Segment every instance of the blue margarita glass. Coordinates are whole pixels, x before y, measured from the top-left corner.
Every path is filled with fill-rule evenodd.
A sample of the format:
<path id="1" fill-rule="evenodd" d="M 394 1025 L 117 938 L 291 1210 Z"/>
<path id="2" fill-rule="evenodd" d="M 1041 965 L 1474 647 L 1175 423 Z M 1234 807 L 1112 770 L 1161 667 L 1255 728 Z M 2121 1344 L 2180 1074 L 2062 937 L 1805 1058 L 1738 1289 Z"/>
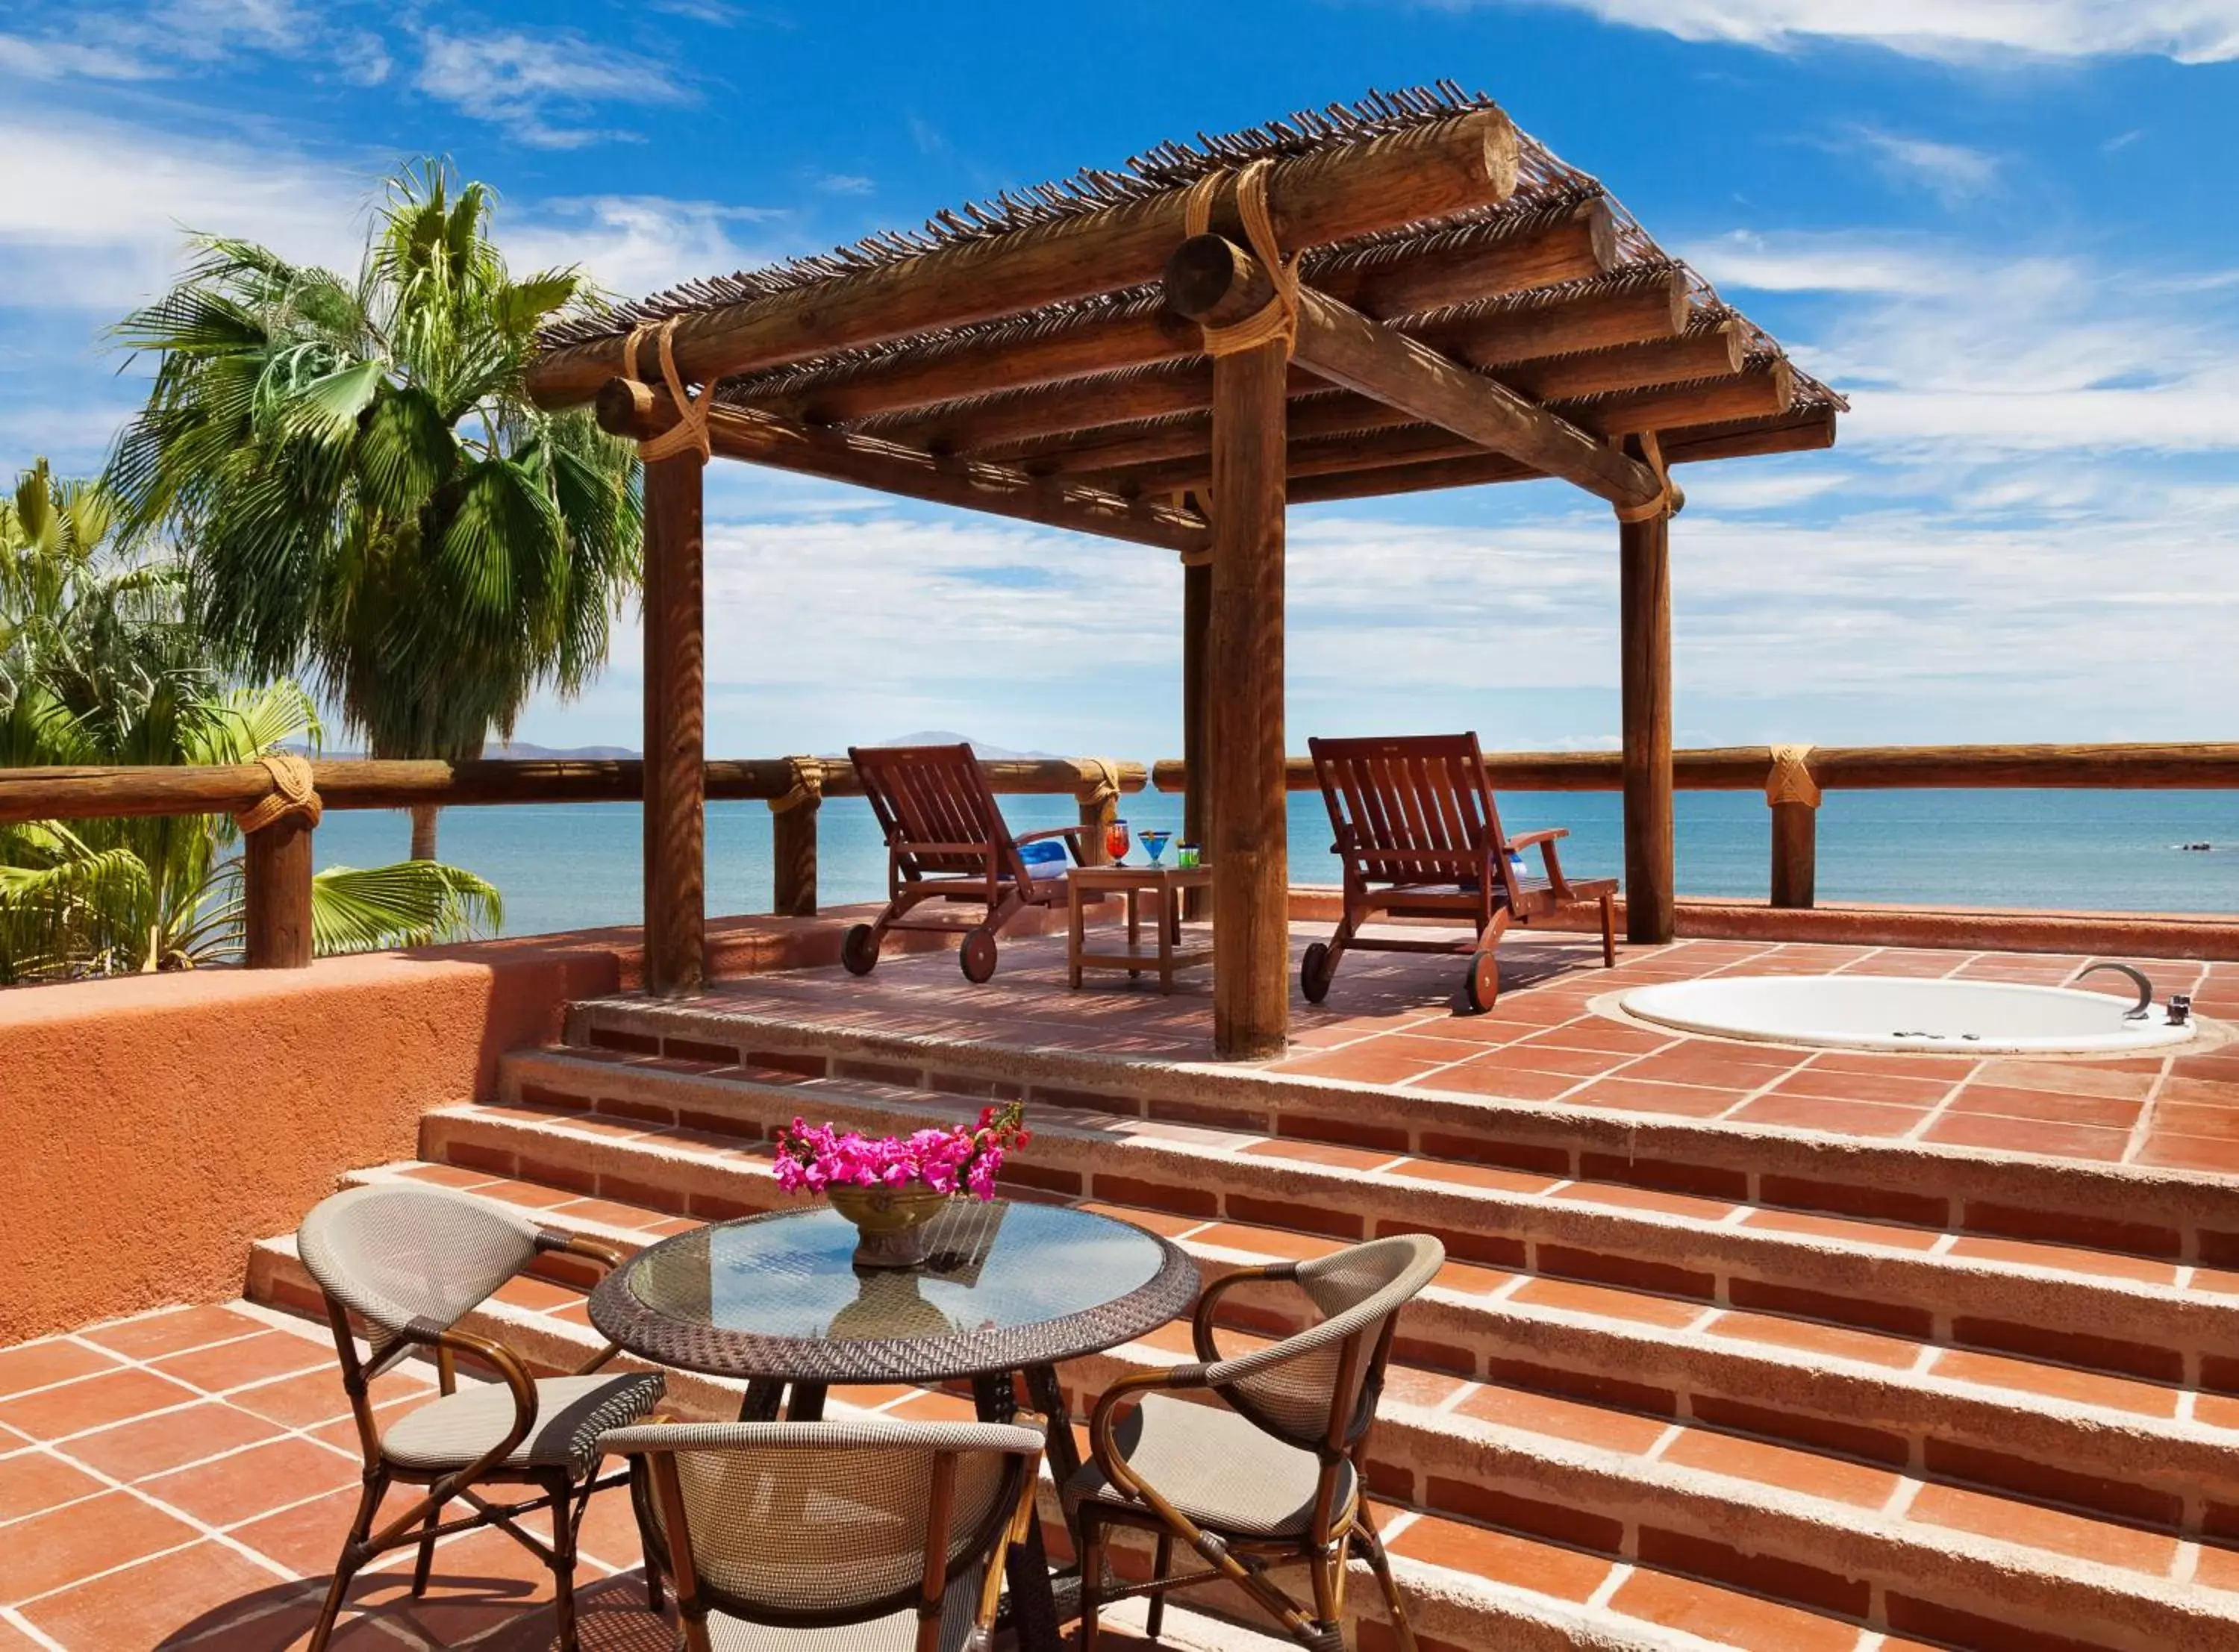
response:
<path id="1" fill-rule="evenodd" d="M 1173 833 L 1164 830 L 1145 830 L 1137 834 L 1137 839 L 1146 852 L 1153 866 L 1159 866 L 1164 848 L 1173 837 Z"/>

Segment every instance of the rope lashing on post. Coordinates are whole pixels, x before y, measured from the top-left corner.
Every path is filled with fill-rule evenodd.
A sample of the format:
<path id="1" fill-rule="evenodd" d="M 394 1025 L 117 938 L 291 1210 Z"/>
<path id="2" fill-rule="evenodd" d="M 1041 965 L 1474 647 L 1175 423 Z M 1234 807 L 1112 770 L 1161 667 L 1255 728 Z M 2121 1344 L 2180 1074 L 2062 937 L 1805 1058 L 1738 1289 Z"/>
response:
<path id="1" fill-rule="evenodd" d="M 712 404 L 713 385 L 704 386 L 697 400 L 688 396 L 674 360 L 673 333 L 681 317 L 672 316 L 655 326 L 643 322 L 632 328 L 625 342 L 623 361 L 625 375 L 634 380 L 641 379 L 639 348 L 648 331 L 654 335 L 663 381 L 678 413 L 678 422 L 668 430 L 640 442 L 640 455 L 647 463 L 666 459 L 687 451 L 697 451 L 703 461 L 712 459 L 712 443 L 708 429 L 708 417 Z"/>
<path id="2" fill-rule="evenodd" d="M 1232 174 L 1225 170 L 1209 174 L 1193 185 L 1186 200 L 1186 234 L 1192 237 L 1208 233 L 1213 202 L 1222 184 L 1233 176 L 1237 207 L 1251 251 L 1266 270 L 1274 295 L 1255 314 L 1229 326 L 1201 325 L 1206 354 L 1216 356 L 1252 349 L 1280 339 L 1287 355 L 1295 345 L 1299 288 L 1295 259 L 1285 260 L 1274 228 L 1267 200 L 1267 180 L 1272 161 L 1261 157 Z"/>
<path id="3" fill-rule="evenodd" d="M 1640 433 L 1644 460 L 1656 478 L 1658 492 L 1654 499 L 1634 506 L 1616 505 L 1612 507 L 1618 522 L 1630 524 L 1647 521 L 1669 514 L 1677 508 L 1678 492 L 1671 482 L 1667 467 L 1662 456 L 1658 437 L 1654 431 Z M 1611 446 L 1622 450 L 1621 438 L 1611 438 Z"/>
<path id="4" fill-rule="evenodd" d="M 1085 806 L 1100 806 L 1117 800 L 1121 793 L 1117 766 L 1111 760 L 1101 758 L 1088 758 L 1080 760 L 1095 770 L 1095 778 L 1081 784 L 1076 790 L 1077 801 Z"/>
<path id="5" fill-rule="evenodd" d="M 1774 745 L 1771 747 L 1771 765 L 1764 786 L 1768 806 L 1799 803 L 1816 809 L 1822 803 L 1823 791 L 1811 774 L 1808 760 L 1813 747 L 1810 743 Z"/>
<path id="6" fill-rule="evenodd" d="M 236 816 L 236 823 L 244 835 L 258 832 L 290 817 L 299 817 L 307 827 L 316 827 L 322 818 L 323 805 L 316 790 L 311 766 L 306 760 L 291 753 L 268 753 L 257 760 L 270 777 L 273 790 Z"/>
<path id="7" fill-rule="evenodd" d="M 773 815 L 788 813 L 803 806 L 821 805 L 826 768 L 822 761 L 813 757 L 794 756 L 787 758 L 791 777 L 790 789 L 783 796 L 771 800 L 770 808 Z"/>

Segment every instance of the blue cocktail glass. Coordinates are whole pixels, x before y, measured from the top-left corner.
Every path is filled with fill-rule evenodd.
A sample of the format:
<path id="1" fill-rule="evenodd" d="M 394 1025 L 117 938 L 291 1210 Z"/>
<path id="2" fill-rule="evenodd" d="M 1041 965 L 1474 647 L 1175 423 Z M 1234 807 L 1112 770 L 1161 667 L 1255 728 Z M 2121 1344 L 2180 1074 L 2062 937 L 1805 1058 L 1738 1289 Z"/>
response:
<path id="1" fill-rule="evenodd" d="M 1149 857 L 1150 865 L 1155 866 L 1159 865 L 1164 849 L 1173 835 L 1172 832 L 1162 830 L 1146 830 L 1137 834 L 1137 839 Z"/>

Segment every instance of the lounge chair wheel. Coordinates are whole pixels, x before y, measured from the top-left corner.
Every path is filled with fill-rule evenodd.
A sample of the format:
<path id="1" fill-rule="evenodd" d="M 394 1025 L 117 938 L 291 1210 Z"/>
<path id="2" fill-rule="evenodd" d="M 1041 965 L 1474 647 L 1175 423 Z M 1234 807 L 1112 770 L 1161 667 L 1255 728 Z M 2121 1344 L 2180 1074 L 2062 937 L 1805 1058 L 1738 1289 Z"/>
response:
<path id="1" fill-rule="evenodd" d="M 959 954 L 960 967 L 967 979 L 976 985 L 987 982 L 995 972 L 998 959 L 998 948 L 993 932 L 984 925 L 968 930 L 963 938 Z"/>
<path id="2" fill-rule="evenodd" d="M 1492 1008 L 1498 998 L 1499 985 L 1497 954 L 1491 949 L 1472 954 L 1465 985 L 1465 998 L 1472 1012 L 1481 1013 Z"/>
<path id="3" fill-rule="evenodd" d="M 867 924 L 858 924 L 849 928 L 843 939 L 841 957 L 844 966 L 852 974 L 859 977 L 870 975 L 878 962 L 879 950 L 873 926 Z"/>
<path id="4" fill-rule="evenodd" d="M 1300 985 L 1303 994 L 1309 1002 L 1318 1004 L 1325 1000 L 1332 982 L 1333 972 L 1331 963 L 1328 945 L 1322 942 L 1313 942 L 1305 950 L 1300 966 Z"/>

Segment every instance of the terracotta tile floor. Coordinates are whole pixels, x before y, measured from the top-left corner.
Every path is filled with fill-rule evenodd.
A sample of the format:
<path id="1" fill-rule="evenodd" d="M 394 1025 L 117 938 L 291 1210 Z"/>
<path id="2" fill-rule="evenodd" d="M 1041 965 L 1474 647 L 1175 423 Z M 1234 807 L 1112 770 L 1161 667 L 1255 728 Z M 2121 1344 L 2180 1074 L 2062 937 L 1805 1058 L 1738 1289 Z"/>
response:
<path id="1" fill-rule="evenodd" d="M 1857 973 L 2063 984 L 2098 960 L 2093 957 L 1707 940 L 1622 951 L 1617 970 L 1603 971 L 1594 939 L 1512 935 L 1502 946 L 1503 995 L 1488 1015 L 1459 1015 L 1452 1002 L 1460 960 L 1363 952 L 1348 956 L 1324 1005 L 1292 999 L 1294 1049 L 1264 1070 L 1400 1089 L 1575 1105 L 2211 1172 L 2239 1173 L 2239 1045 L 2211 1042 L 2192 1054 L 2106 1060 L 1805 1052 L 1703 1038 L 1619 1024 L 1589 1007 L 1603 995 L 1652 981 L 1768 973 Z M 1211 1059 L 1208 976 L 1182 975 L 1172 997 L 1115 978 L 1078 993 L 1066 990 L 1060 938 L 1006 940 L 997 976 L 982 987 L 964 982 L 947 953 L 888 957 L 868 979 L 854 980 L 835 967 L 721 982 L 707 1005 L 807 1025 L 937 1035 L 970 1042 L 1186 1062 Z M 2146 971 L 2162 995 L 2189 992 L 2203 1018 L 2239 1022 L 2239 964 L 2123 959 Z M 1327 929 L 1303 923 L 1292 928 L 1294 955 Z"/>

